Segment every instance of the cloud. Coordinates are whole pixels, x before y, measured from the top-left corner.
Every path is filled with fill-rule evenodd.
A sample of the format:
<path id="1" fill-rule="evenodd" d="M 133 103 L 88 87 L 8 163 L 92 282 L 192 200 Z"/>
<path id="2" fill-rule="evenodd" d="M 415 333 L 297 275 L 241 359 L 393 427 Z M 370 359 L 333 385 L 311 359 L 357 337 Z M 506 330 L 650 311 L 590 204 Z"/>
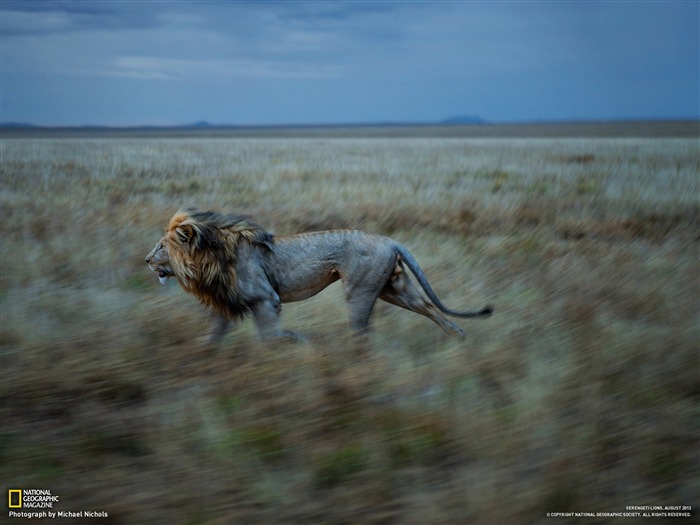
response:
<path id="1" fill-rule="evenodd" d="M 66 31 L 72 30 L 75 26 L 74 20 L 69 14 L 62 12 L 47 12 L 41 13 L 18 11 L 3 11 L 2 16 L 2 30 L 3 36 L 39 33 L 48 33 Z"/>
<path id="2" fill-rule="evenodd" d="M 52 33 L 62 33 L 87 30 L 104 29 L 111 30 L 152 27 L 157 24 L 158 11 L 153 3 L 145 2 L 136 3 L 124 2 L 89 2 L 36 0 L 30 1 L 13 1 L 3 0 L 0 10 L 3 14 L 0 18 L 0 27 L 3 38 L 25 35 Z"/>
<path id="3" fill-rule="evenodd" d="M 694 2 L 593 3 L 585 2 L 311 2 L 299 1 L 233 2 L 191 1 L 135 2 L 1 1 L 0 31 L 4 119 L 27 120 L 16 108 L 37 107 L 54 108 L 55 115 L 77 115 L 88 98 L 96 106 L 129 108 L 139 120 L 137 101 L 148 101 L 148 113 L 163 121 L 179 119 L 167 113 L 174 108 L 186 108 L 199 119 L 236 121 L 244 111 L 247 121 L 294 121 L 299 115 L 316 122 L 357 115 L 370 120 L 409 120 L 475 112 L 489 119 L 561 118 L 612 115 L 617 106 L 629 116 L 636 114 L 675 116 L 698 114 L 698 4 Z M 212 107 L 225 108 L 211 116 Z"/>
<path id="4" fill-rule="evenodd" d="M 318 65 L 311 66 L 306 64 L 287 62 L 237 60 L 213 60 L 179 59 L 145 56 L 126 56 L 117 58 L 111 68 L 105 70 L 100 73 L 105 76 L 154 80 L 179 80 L 193 78 L 226 78 L 249 77 L 281 79 L 316 79 L 336 76 L 338 68 L 334 66 Z"/>

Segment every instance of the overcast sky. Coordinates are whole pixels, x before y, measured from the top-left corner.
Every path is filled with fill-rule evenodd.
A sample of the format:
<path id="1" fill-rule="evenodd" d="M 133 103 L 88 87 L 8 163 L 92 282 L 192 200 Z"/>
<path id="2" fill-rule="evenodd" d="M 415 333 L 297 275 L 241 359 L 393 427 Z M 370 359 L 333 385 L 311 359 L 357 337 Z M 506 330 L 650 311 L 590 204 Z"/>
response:
<path id="1" fill-rule="evenodd" d="M 584 119 L 700 118 L 700 5 L 699 1 L 520 2 L 436 1 L 348 2 L 116 1 L 1 1 L 0 6 L 1 121 L 54 125 L 101 125 L 182 124 L 204 120 L 218 124 L 282 124 L 438 121 L 455 115 L 477 115 L 491 122 Z"/>

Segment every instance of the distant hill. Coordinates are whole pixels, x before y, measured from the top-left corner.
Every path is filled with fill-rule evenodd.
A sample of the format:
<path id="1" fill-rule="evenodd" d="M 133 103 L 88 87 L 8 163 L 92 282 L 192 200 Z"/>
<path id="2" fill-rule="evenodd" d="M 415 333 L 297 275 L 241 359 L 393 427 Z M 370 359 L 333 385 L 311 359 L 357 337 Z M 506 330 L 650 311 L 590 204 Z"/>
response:
<path id="1" fill-rule="evenodd" d="M 486 124 L 486 121 L 477 115 L 456 115 L 443 120 L 440 124 L 449 125 L 471 125 Z"/>
<path id="2" fill-rule="evenodd" d="M 257 125 L 231 125 L 213 124 L 203 121 L 177 126 L 145 126 L 123 127 L 95 126 L 58 126 L 48 127 L 25 123 L 13 122 L 0 123 L 0 138 L 21 137 L 193 137 L 406 137 L 541 137 L 690 137 L 697 138 L 700 134 L 700 119 L 675 120 L 593 121 L 565 122 L 496 123 L 485 121 L 477 116 L 455 116 L 439 122 L 394 123 L 390 122 L 357 124 Z"/>
<path id="3" fill-rule="evenodd" d="M 194 123 L 182 125 L 166 125 L 162 126 L 156 125 L 118 126 L 100 125 L 57 126 L 38 126 L 30 123 L 10 122 L 0 122 L 0 128 L 20 128 L 73 129 L 116 129 L 148 129 L 152 128 L 163 129 L 202 129 L 218 127 L 206 121 L 199 121 Z"/>
<path id="4" fill-rule="evenodd" d="M 0 127 L 3 128 L 31 128 L 36 127 L 33 125 L 28 123 L 8 122 L 6 123 L 0 123 Z"/>
<path id="5" fill-rule="evenodd" d="M 205 128 L 209 128 L 214 127 L 216 126 L 206 121 L 199 121 L 195 123 L 182 126 L 176 126 L 174 127 L 195 128 L 200 129 Z"/>
<path id="6" fill-rule="evenodd" d="M 289 128 L 326 127 L 332 128 L 341 127 L 384 127 L 389 126 L 393 127 L 414 126 L 457 125 L 473 125 L 484 124 L 488 122 L 476 115 L 456 115 L 440 121 L 428 122 L 395 122 L 391 121 L 383 122 L 372 122 L 348 124 L 344 123 L 332 124 L 300 124 L 245 126 L 230 124 L 213 124 L 204 120 L 186 124 L 174 125 L 146 125 L 124 126 L 94 125 L 62 126 L 38 126 L 30 123 L 10 122 L 0 122 L 0 128 L 11 129 L 33 128 L 40 129 L 74 129 L 78 130 L 101 129 L 107 130 L 112 129 L 117 130 L 140 129 L 176 129 L 192 130 L 196 129 L 241 128 L 276 128 L 280 127 Z"/>

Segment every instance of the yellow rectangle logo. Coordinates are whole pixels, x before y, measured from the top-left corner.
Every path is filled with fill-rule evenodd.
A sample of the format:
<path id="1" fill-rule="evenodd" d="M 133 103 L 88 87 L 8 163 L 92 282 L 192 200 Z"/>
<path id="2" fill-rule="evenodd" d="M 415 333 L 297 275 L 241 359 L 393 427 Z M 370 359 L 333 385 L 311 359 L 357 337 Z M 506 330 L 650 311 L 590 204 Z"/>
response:
<path id="1" fill-rule="evenodd" d="M 8 490 L 8 508 L 22 508 L 22 490 Z M 13 495 L 14 497 L 14 504 L 13 501 Z"/>

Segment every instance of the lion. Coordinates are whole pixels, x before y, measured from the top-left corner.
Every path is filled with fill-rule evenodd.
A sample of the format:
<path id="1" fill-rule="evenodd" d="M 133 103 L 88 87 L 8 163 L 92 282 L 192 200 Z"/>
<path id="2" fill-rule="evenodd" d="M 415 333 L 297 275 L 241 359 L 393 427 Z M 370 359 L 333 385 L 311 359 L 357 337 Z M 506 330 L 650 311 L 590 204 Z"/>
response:
<path id="1" fill-rule="evenodd" d="M 162 285 L 174 276 L 183 289 L 197 298 L 218 316 L 217 325 L 212 336 L 214 340 L 222 338 L 230 321 L 235 322 L 252 315 L 261 338 L 296 337 L 295 333 L 281 330 L 279 324 L 281 304 L 305 300 L 315 295 L 337 280 L 342 282 L 352 331 L 362 333 L 368 330 L 370 315 L 377 298 L 425 316 L 449 333 L 464 337 L 464 330 L 444 315 L 465 318 L 490 316 L 493 310 L 489 305 L 478 311 L 453 311 L 442 304 L 413 255 L 403 245 L 388 237 L 357 230 L 335 230 L 306 233 L 289 236 L 274 236 L 245 216 L 184 208 L 173 215 L 162 238 L 145 259 L 151 270 L 156 271 Z M 409 269 L 428 298 L 424 298 L 409 279 L 404 267 Z"/>

